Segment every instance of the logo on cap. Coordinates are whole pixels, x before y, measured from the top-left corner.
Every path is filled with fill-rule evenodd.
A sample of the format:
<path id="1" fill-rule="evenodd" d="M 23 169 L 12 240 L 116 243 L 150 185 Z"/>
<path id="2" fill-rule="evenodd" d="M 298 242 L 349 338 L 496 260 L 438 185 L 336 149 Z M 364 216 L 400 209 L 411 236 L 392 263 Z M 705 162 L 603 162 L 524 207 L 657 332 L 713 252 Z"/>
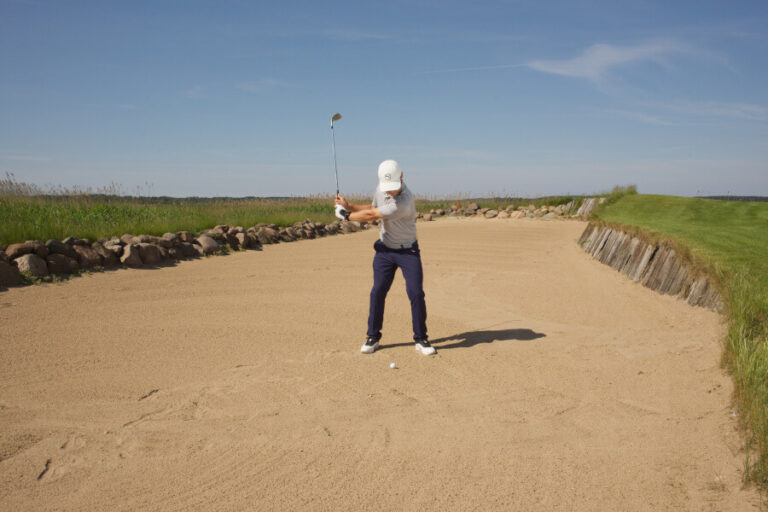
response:
<path id="1" fill-rule="evenodd" d="M 384 176 L 385 180 L 390 181 L 391 179 L 391 174 L 385 174 Z"/>

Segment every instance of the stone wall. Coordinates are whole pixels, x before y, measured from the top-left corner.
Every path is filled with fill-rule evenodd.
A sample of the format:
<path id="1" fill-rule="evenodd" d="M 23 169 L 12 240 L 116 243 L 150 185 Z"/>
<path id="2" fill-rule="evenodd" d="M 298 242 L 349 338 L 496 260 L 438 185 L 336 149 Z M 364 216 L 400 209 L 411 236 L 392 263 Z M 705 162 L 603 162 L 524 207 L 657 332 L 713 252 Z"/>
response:
<path id="1" fill-rule="evenodd" d="M 222 253 L 232 250 L 259 249 L 264 245 L 359 231 L 370 227 L 366 223 L 343 221 L 336 221 L 330 224 L 316 223 L 308 219 L 287 227 L 263 223 L 247 228 L 219 225 L 202 233 L 196 237 L 189 232 L 166 233 L 160 236 L 124 234 L 120 237 L 104 238 L 94 241 L 82 238 L 69 237 L 61 241 L 52 239 L 45 242 L 32 240 L 0 247 L 0 287 L 20 285 L 35 279 L 47 279 L 97 268 L 154 266 L 180 260 Z"/>
<path id="2" fill-rule="evenodd" d="M 659 293 L 676 296 L 691 305 L 704 307 L 720 312 L 723 308 L 723 301 L 717 289 L 707 276 L 696 274 L 674 248 L 661 243 L 652 243 L 615 228 L 590 223 L 581 236 L 578 242 L 581 247 L 596 259 Z"/>

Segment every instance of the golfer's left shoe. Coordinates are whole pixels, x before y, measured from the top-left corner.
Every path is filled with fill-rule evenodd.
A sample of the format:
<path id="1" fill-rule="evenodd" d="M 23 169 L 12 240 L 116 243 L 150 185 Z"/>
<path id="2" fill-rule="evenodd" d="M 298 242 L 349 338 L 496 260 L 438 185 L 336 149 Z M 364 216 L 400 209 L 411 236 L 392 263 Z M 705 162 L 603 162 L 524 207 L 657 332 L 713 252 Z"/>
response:
<path id="1" fill-rule="evenodd" d="M 432 355 L 436 354 L 436 350 L 430 343 L 427 338 L 415 340 L 415 348 L 420 351 L 424 355 Z"/>

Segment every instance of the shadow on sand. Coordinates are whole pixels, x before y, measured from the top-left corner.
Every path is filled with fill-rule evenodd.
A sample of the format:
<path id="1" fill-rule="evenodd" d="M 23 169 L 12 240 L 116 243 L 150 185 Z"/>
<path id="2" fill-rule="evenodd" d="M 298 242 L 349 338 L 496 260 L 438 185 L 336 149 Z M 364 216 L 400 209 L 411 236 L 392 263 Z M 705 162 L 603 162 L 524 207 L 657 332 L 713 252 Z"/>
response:
<path id="1" fill-rule="evenodd" d="M 514 340 L 529 341 L 541 338 L 547 335 L 543 333 L 538 333 L 530 329 L 505 329 L 501 330 L 490 330 L 470 331 L 429 341 L 438 349 L 468 348 L 483 343 L 491 343 L 495 341 L 509 341 Z M 412 343 L 383 344 L 379 350 L 403 346 L 408 346 Z"/>

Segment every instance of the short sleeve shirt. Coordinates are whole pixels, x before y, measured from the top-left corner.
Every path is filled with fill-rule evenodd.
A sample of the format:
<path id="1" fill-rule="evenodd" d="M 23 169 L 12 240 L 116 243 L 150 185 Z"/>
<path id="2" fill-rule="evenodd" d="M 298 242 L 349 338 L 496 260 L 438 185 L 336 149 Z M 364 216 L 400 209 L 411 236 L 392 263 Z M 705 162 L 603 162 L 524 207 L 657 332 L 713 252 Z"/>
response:
<path id="1" fill-rule="evenodd" d="M 392 196 L 381 191 L 378 185 L 373 198 L 372 206 L 377 208 L 383 217 L 380 229 L 380 240 L 390 248 L 399 248 L 403 245 L 409 245 L 417 240 L 415 219 L 417 214 L 413 195 L 404 183 L 398 196 Z"/>

